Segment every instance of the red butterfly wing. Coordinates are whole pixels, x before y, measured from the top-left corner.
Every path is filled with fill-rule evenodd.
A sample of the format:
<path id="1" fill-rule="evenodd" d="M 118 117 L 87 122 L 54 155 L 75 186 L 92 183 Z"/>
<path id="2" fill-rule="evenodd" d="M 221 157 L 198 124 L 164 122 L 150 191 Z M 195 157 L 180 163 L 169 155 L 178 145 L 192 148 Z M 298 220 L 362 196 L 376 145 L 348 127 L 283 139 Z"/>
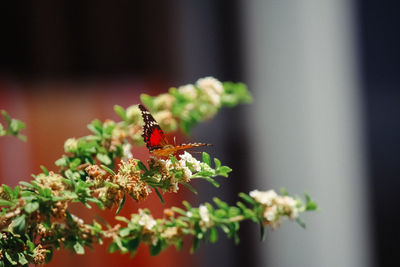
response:
<path id="1" fill-rule="evenodd" d="M 139 104 L 139 106 L 144 122 L 143 133 L 142 135 L 146 144 L 146 145 L 150 151 L 157 149 L 163 148 L 164 146 L 168 144 L 166 137 L 159 125 L 150 113 L 143 105 Z"/>

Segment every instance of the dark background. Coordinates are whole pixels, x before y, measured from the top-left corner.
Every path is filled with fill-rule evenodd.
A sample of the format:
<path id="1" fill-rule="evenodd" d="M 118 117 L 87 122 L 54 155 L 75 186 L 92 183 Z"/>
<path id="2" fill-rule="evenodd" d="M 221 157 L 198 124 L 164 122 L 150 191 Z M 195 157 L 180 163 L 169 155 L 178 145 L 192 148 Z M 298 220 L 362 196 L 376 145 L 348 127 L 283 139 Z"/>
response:
<path id="1" fill-rule="evenodd" d="M 243 59 L 243 35 L 242 14 L 239 1 L 196 1 L 109 1 L 43 1 L 8 4 L 1 4 L 0 78 L 4 81 L 17 81 L 26 84 L 48 81 L 59 83 L 66 81 L 111 81 L 118 80 L 151 81 L 168 87 L 193 82 L 203 76 L 211 75 L 221 80 L 246 81 Z M 356 3 L 357 44 L 361 77 L 365 126 L 365 134 L 369 180 L 372 200 L 371 217 L 377 266 L 387 266 L 398 261 L 398 244 L 400 240 L 400 217 L 397 212 L 400 167 L 398 153 L 400 146 L 400 125 L 398 119 L 400 112 L 399 38 L 400 18 L 400 3 L 393 1 L 382 2 L 365 0 Z M 243 166 L 236 169 L 230 182 L 223 191 L 210 190 L 199 202 L 216 194 L 232 202 L 236 197 L 229 192 L 247 191 L 250 187 L 242 177 L 251 170 L 246 163 L 247 143 L 252 133 L 231 120 L 244 120 L 243 107 L 222 112 L 210 125 L 221 125 L 230 135 L 210 134 L 208 141 L 221 144 L 220 154 L 230 166 Z M 252 225 L 245 224 L 242 230 L 240 246 L 233 246 L 231 241 L 224 241 L 199 251 L 205 257 L 200 261 L 210 267 L 213 261 L 216 267 L 223 262 L 229 266 L 254 266 L 257 257 L 251 248 L 256 245 L 257 232 Z M 208 136 L 200 128 L 194 135 Z M 36 90 L 29 86 L 21 86 L 20 90 Z M 72 86 L 66 90 L 78 90 Z"/>

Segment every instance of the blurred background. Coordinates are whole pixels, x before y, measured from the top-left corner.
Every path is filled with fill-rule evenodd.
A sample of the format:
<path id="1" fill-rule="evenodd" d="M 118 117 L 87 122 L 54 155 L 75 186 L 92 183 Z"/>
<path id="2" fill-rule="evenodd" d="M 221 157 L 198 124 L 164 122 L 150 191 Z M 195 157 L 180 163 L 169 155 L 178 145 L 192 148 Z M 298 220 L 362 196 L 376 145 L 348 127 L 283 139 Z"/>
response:
<path id="1" fill-rule="evenodd" d="M 238 193 L 256 188 L 263 190 L 284 187 L 292 194 L 308 193 L 319 203 L 320 211 L 302 216 L 308 225 L 305 231 L 294 223 L 286 223 L 277 231 L 268 232 L 266 241 L 261 244 L 257 225 L 245 222 L 240 230 L 241 243 L 237 246 L 221 235 L 218 243 L 205 245 L 194 255 L 188 254 L 189 240 L 180 254 L 172 248 L 155 258 L 150 257 L 146 247 L 141 247 L 136 257 L 106 253 L 106 247 L 99 247 L 83 256 L 76 256 L 64 251 L 56 252 L 51 266 L 116 266 L 121 265 L 164 266 L 393 266 L 398 260 L 397 251 L 400 240 L 400 216 L 394 211 L 397 205 L 400 168 L 398 157 L 400 125 L 395 118 L 400 115 L 399 34 L 400 19 L 399 14 L 400 3 L 365 0 L 231 1 L 89 1 L 45 1 L 2 3 L 0 55 L 0 108 L 8 110 L 11 115 L 26 122 L 27 144 L 10 137 L 0 138 L 0 182 L 14 186 L 21 180 L 30 180 L 30 173 L 40 173 L 40 164 L 55 170 L 54 162 L 63 152 L 63 142 L 70 137 L 77 137 L 89 134 L 86 126 L 92 119 L 117 119 L 112 110 L 114 104 L 126 106 L 138 103 L 140 93 L 157 94 L 166 92 L 169 87 L 193 83 L 203 76 L 213 76 L 223 81 L 245 82 L 254 96 L 254 104 L 223 110 L 212 120 L 197 126 L 189 139 L 215 144 L 208 152 L 233 168 L 232 176 L 227 180 L 220 178 L 221 188 L 217 189 L 206 183 L 195 183 L 199 197 L 183 189 L 176 195 L 166 195 L 167 206 L 180 204 L 183 198 L 195 204 L 211 200 L 214 195 L 234 205 Z M 124 207 L 123 216 L 135 211 L 139 207 L 149 207 L 159 216 L 164 206 L 153 196 L 139 205 L 132 203 Z M 145 148 L 134 148 L 134 155 L 143 159 L 148 156 Z M 93 210 L 92 218 L 95 212 L 110 220 L 114 214 Z M 77 208 L 78 213 L 88 213 Z"/>

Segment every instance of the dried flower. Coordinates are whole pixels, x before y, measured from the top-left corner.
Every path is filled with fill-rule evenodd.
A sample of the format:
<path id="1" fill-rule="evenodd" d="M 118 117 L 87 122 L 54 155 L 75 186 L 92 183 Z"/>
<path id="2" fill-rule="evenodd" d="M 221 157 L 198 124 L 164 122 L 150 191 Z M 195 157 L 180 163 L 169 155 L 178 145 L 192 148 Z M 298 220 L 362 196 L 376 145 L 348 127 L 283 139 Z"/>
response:
<path id="1" fill-rule="evenodd" d="M 34 253 L 33 260 L 35 264 L 40 265 L 44 264 L 45 263 L 46 255 L 47 250 L 43 248 L 41 244 L 38 244 L 35 248 L 33 252 Z"/>
<path id="2" fill-rule="evenodd" d="M 44 174 L 39 174 L 36 178 L 36 180 L 40 186 L 41 184 L 42 188 L 47 187 L 51 189 L 53 195 L 57 196 L 61 195 L 64 191 L 65 189 L 65 185 L 63 181 L 63 177 L 60 175 L 50 171 L 48 175 Z"/>

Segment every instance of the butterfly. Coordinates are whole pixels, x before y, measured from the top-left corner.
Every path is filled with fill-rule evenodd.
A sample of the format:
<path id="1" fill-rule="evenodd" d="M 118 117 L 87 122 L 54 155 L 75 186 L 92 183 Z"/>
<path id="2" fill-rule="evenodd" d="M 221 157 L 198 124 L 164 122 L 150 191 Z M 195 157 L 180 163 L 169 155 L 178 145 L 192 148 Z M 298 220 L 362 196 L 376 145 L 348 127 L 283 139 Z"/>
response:
<path id="1" fill-rule="evenodd" d="M 139 108 L 141 112 L 144 121 L 143 132 L 143 137 L 147 147 L 151 153 L 157 157 L 167 157 L 176 153 L 180 151 L 196 147 L 207 146 L 211 146 L 211 144 L 201 143 L 194 143 L 177 145 L 173 145 L 169 143 L 164 133 L 158 123 L 150 113 L 143 105 L 139 104 Z"/>

